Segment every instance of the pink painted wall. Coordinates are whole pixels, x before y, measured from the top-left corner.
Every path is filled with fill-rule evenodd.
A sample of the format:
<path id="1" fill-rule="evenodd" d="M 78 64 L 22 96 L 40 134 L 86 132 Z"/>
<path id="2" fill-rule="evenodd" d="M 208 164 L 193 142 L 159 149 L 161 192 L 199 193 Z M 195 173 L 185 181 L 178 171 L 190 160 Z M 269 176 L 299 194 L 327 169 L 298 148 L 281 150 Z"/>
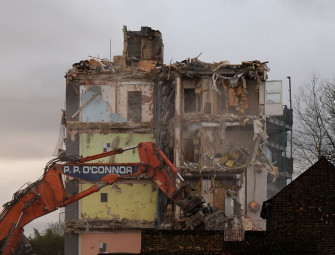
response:
<path id="1" fill-rule="evenodd" d="M 80 255 L 97 255 L 99 252 L 99 247 L 100 243 L 106 243 L 106 249 L 107 253 L 140 253 L 141 249 L 141 230 L 128 230 L 122 231 L 122 230 L 117 232 L 111 233 L 87 233 L 81 234 L 80 241 Z"/>

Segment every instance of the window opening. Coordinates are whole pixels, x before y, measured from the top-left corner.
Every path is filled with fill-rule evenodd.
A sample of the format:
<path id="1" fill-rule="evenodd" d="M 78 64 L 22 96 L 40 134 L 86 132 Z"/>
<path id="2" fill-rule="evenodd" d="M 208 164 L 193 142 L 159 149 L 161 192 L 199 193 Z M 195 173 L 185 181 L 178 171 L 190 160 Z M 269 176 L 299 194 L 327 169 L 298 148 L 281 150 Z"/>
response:
<path id="1" fill-rule="evenodd" d="M 130 121 L 137 123 L 140 123 L 142 120 L 142 92 L 140 91 L 128 91 L 128 112 L 127 116 L 129 122 Z"/>
<path id="2" fill-rule="evenodd" d="M 194 89 L 184 89 L 184 111 L 185 113 L 190 112 L 196 112 L 196 94 Z"/>
<path id="3" fill-rule="evenodd" d="M 108 194 L 106 193 L 101 193 L 101 202 L 108 202 Z"/>

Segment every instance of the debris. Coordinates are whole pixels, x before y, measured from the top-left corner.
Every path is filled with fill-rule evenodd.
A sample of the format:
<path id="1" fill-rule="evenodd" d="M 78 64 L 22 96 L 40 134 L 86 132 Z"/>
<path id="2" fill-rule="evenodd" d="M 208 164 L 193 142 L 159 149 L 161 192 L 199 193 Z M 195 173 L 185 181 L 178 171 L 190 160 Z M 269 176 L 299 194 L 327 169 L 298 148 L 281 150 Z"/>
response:
<path id="1" fill-rule="evenodd" d="M 256 212 L 260 210 L 261 206 L 255 201 L 250 201 L 248 205 L 250 209 L 254 212 Z"/>
<path id="2" fill-rule="evenodd" d="M 169 80 L 171 71 L 171 69 L 172 57 L 170 61 L 168 73 L 167 80 Z"/>
<path id="3" fill-rule="evenodd" d="M 137 68 L 140 70 L 149 71 L 153 70 L 156 66 L 158 62 L 158 60 L 142 60 L 140 61 L 139 62 Z"/>
<path id="4" fill-rule="evenodd" d="M 196 87 L 195 89 L 195 93 L 198 94 L 200 94 L 202 92 L 202 88 L 200 87 Z"/>
<path id="5" fill-rule="evenodd" d="M 221 93 L 218 89 L 216 83 L 216 81 L 219 75 L 215 74 L 213 74 L 212 77 L 212 86 L 215 91 L 220 95 L 221 95 Z"/>
<path id="6" fill-rule="evenodd" d="M 101 67 L 102 65 L 100 62 L 94 59 L 90 59 L 89 62 L 90 64 L 96 67 Z"/>
<path id="7" fill-rule="evenodd" d="M 220 158 L 219 162 L 221 165 L 225 165 L 229 158 L 229 154 L 228 153 L 224 153 L 226 154 L 224 155 Z"/>
<path id="8" fill-rule="evenodd" d="M 243 121 L 243 126 L 245 127 L 248 122 L 249 122 L 249 118 L 245 118 Z"/>
<path id="9" fill-rule="evenodd" d="M 247 214 L 245 214 L 240 218 L 242 219 L 243 229 L 246 231 L 259 231 L 259 229 Z"/>
<path id="10" fill-rule="evenodd" d="M 163 65 L 160 33 L 145 27 L 135 33 L 128 31 L 124 26 L 124 51 L 122 56 L 114 56 L 113 61 L 92 57 L 74 64 L 72 68 L 66 75 L 68 83 L 76 79 L 72 85 L 76 87 L 83 85 L 100 85 L 105 78 L 108 85 L 116 87 L 119 81 L 152 81 L 154 93 L 161 93 L 162 97 L 159 103 L 160 108 L 153 108 L 148 111 L 160 111 L 159 118 L 147 123 L 130 123 L 126 110 L 115 109 L 120 105 L 110 103 L 115 112 L 111 112 L 112 123 L 74 123 L 73 118 L 77 116 L 83 108 L 93 100 L 98 94 L 94 95 L 71 116 L 67 131 L 80 132 L 87 130 L 94 132 L 115 133 L 121 132 L 146 133 L 151 133 L 154 128 L 160 129 L 155 131 L 157 143 L 171 153 L 176 153 L 173 147 L 181 146 L 180 150 L 189 151 L 186 159 L 179 155 L 179 159 L 192 162 L 186 162 L 180 167 L 182 175 L 191 179 L 202 178 L 207 183 L 208 203 L 214 203 L 221 209 L 225 208 L 225 200 L 231 201 L 232 218 L 238 218 L 235 225 L 241 224 L 242 211 L 236 214 L 235 207 L 244 180 L 242 177 L 251 157 L 255 163 L 260 163 L 259 168 L 264 170 L 262 154 L 257 154 L 260 141 L 266 140 L 267 135 L 262 126 L 257 125 L 261 122 L 258 115 L 248 110 L 256 108 L 248 98 L 253 98 L 256 90 L 251 90 L 249 86 L 250 79 L 262 81 L 267 70 L 266 64 L 255 61 L 244 62 L 240 65 L 231 64 L 227 61 L 222 61 L 218 63 L 206 63 L 199 60 L 201 53 L 196 57 L 173 63 L 171 58 L 169 65 Z M 253 122 L 255 135 L 259 141 L 255 141 L 253 155 L 251 155 L 248 143 L 241 143 L 231 144 L 230 131 L 240 130 L 252 133 L 251 121 Z M 175 212 L 169 207 L 171 215 L 167 215 L 162 226 L 169 228 L 174 226 Z M 185 94 L 190 95 L 195 106 L 189 111 L 183 113 L 185 102 Z M 177 145 L 173 136 L 176 125 L 180 125 L 181 135 Z M 174 91 L 176 77 L 181 77 L 182 84 L 181 88 L 188 91 Z M 129 145 L 133 138 L 131 133 L 122 141 Z M 120 137 L 116 135 L 112 148 L 117 147 L 120 142 Z M 161 92 L 154 87 L 159 83 L 163 84 Z M 159 127 L 153 125 L 153 121 L 160 122 Z M 178 92 L 180 96 L 179 102 L 175 102 Z M 96 79 L 97 75 L 103 75 L 101 80 Z M 181 109 L 180 115 L 175 114 Z M 175 107 L 180 104 L 180 109 Z M 203 188 L 200 184 L 201 193 Z M 112 156 L 110 162 L 114 161 Z"/>
<path id="11" fill-rule="evenodd" d="M 197 60 L 202 54 L 202 52 L 200 52 L 196 58 L 193 60 Z"/>
<path id="12" fill-rule="evenodd" d="M 234 166 L 235 162 L 234 160 L 228 160 L 225 164 L 227 167 L 232 168 Z"/>
<path id="13" fill-rule="evenodd" d="M 275 166 L 274 167 L 273 165 L 272 170 L 270 173 L 274 176 L 273 177 L 272 181 L 275 182 L 279 175 L 279 168 Z"/>

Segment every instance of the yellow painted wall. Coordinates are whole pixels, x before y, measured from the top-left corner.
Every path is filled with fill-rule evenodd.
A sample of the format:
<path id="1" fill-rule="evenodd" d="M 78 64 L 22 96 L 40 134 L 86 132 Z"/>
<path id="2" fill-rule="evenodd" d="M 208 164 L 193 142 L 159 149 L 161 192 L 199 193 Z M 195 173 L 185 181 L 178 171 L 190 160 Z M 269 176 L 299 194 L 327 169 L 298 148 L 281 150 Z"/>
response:
<path id="1" fill-rule="evenodd" d="M 123 183 L 116 183 L 111 186 L 105 187 L 98 192 L 91 195 L 81 200 L 81 217 L 86 218 L 121 219 L 138 220 L 155 221 L 157 211 L 156 207 L 157 201 L 157 188 L 148 180 L 144 180 L 140 183 L 133 183 L 133 181 L 129 181 L 129 184 Z M 150 142 L 154 141 L 154 134 L 148 134 L 90 134 L 85 133 L 81 135 L 81 155 L 86 156 L 97 154 L 103 152 L 104 143 L 108 143 L 112 144 L 117 142 L 118 147 L 123 148 L 136 145 L 140 142 Z M 114 163 L 139 163 L 138 150 L 134 149 L 115 156 Z M 108 193 L 108 202 L 101 202 L 101 193 Z M 111 157 L 97 160 L 100 162 L 111 163 Z M 81 184 L 81 191 L 89 188 L 92 184 Z"/>
<path id="2" fill-rule="evenodd" d="M 158 191 L 155 185 L 150 183 L 147 179 L 144 183 L 114 183 L 113 185 L 102 188 L 99 192 L 93 194 L 81 200 L 81 217 L 84 218 L 118 219 L 140 220 L 151 221 L 155 221 L 157 210 L 157 197 Z M 108 193 L 108 202 L 100 202 L 101 197 L 100 193 Z M 90 187 L 92 184 L 82 184 L 81 187 L 84 190 Z"/>
<path id="3" fill-rule="evenodd" d="M 105 134 L 89 134 L 85 133 L 81 135 L 81 155 L 86 156 L 97 154 L 103 152 L 104 143 L 110 143 L 112 144 L 118 141 L 118 147 L 123 148 L 132 146 L 136 145 L 140 142 L 154 142 L 154 134 L 127 134 L 123 133 L 109 134 L 103 135 Z M 137 149 L 135 150 L 131 150 L 115 156 L 115 163 L 138 163 L 139 161 L 138 153 Z M 110 157 L 106 157 L 106 158 L 98 160 L 100 162 L 106 162 L 106 163 L 110 162 Z"/>

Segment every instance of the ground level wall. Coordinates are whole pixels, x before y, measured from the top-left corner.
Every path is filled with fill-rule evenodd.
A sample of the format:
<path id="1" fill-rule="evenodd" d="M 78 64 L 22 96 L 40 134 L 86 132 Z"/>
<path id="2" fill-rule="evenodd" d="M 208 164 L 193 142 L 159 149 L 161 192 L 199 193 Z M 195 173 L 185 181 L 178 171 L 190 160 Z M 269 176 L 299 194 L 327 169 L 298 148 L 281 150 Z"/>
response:
<path id="1" fill-rule="evenodd" d="M 87 233 L 80 235 L 80 239 L 79 243 L 80 249 L 80 253 L 78 254 L 85 255 L 96 255 L 100 252 L 101 254 L 106 253 L 132 253 L 139 254 L 141 250 L 141 230 L 129 230 L 127 231 L 121 230 L 113 233 Z"/>

